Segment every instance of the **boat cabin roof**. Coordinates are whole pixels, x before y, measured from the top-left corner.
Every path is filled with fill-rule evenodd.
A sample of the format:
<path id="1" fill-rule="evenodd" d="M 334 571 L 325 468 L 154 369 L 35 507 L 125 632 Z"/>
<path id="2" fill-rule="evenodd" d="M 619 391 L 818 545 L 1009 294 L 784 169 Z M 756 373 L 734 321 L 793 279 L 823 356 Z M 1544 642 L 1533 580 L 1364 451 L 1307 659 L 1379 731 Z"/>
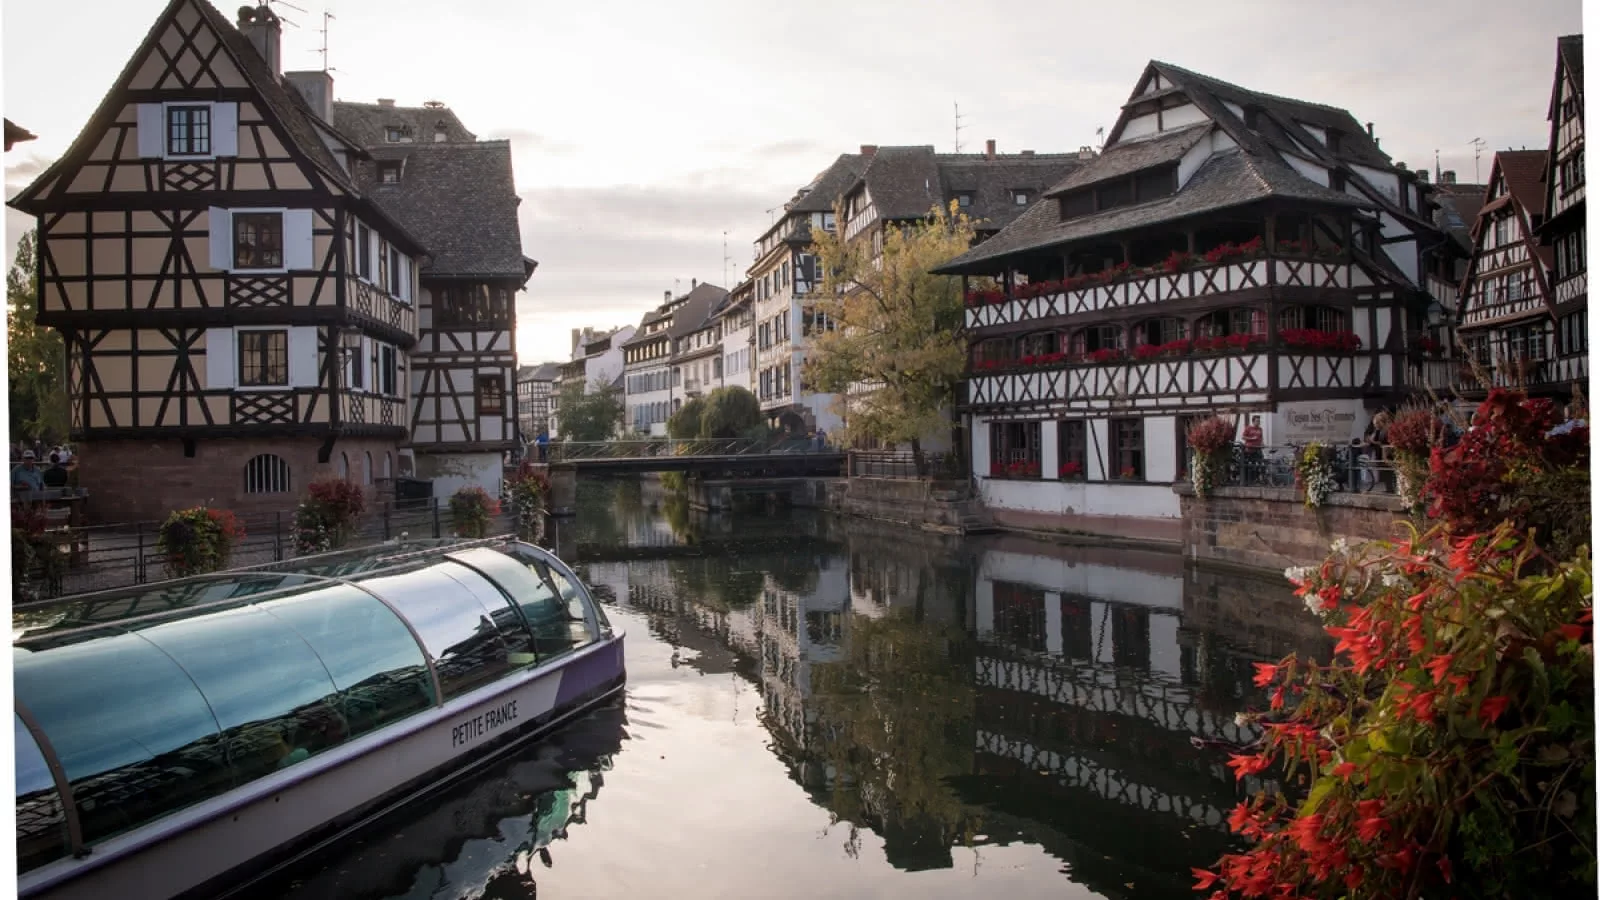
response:
<path id="1" fill-rule="evenodd" d="M 13 615 L 13 641 L 19 872 L 48 863 L 490 685 L 496 681 L 611 635 L 604 613 L 571 569 L 542 548 L 504 538 L 483 541 L 424 541 L 333 553 L 17 608 Z"/>

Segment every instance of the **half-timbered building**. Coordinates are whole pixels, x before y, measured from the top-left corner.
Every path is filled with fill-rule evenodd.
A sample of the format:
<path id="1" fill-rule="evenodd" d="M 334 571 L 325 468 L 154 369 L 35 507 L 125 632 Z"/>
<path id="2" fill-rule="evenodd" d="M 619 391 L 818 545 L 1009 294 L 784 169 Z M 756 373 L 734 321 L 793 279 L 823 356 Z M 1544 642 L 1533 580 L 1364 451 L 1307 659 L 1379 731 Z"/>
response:
<path id="1" fill-rule="evenodd" d="M 967 276 L 971 372 L 964 402 L 971 425 L 971 458 L 985 501 L 998 519 L 1039 517 L 1092 530 L 1177 539 L 1179 506 L 1171 486 L 1186 469 L 1183 436 L 1188 422 L 1205 414 L 1260 415 L 1267 442 L 1347 441 L 1360 435 L 1372 407 L 1399 400 L 1412 376 L 1415 336 L 1429 301 L 1421 286 L 1428 248 L 1441 240 L 1413 173 L 1392 164 L 1372 134 L 1343 109 L 1259 93 L 1160 62 L 1149 63 L 1096 158 L 1072 172 L 1000 232 L 938 271 Z"/>
<path id="2" fill-rule="evenodd" d="M 672 354 L 671 329 L 675 312 L 687 301 L 687 296 L 674 298 L 671 291 L 665 291 L 663 304 L 645 313 L 634 335 L 622 344 L 625 393 L 625 422 L 628 430 L 639 435 L 662 436 L 666 434 L 666 422 L 673 411 L 671 358 Z"/>
<path id="3" fill-rule="evenodd" d="M 369 158 L 358 164 L 359 182 L 364 191 L 426 244 L 430 255 L 419 273 L 419 341 L 411 351 L 410 449 L 415 455 L 417 476 L 431 480 L 435 497 L 446 498 L 462 487 L 477 486 L 497 497 L 501 486 L 504 454 L 517 446 L 514 382 L 516 299 L 538 264 L 523 255 L 510 146 L 507 141 L 473 141 L 449 111 L 438 105 L 416 109 L 379 105 L 376 116 L 363 104 L 332 103 L 333 125 L 372 142 L 382 115 L 393 114 L 398 121 L 438 119 L 437 140 L 366 143 Z M 379 280 L 391 276 L 379 247 L 372 262 Z"/>
<path id="4" fill-rule="evenodd" d="M 691 399 L 702 398 L 719 386 L 722 366 L 720 324 L 711 314 L 730 294 L 716 285 L 700 284 L 687 295 L 683 304 L 675 313 L 669 334 L 673 344 L 672 379 L 676 394 L 674 409 Z"/>
<path id="5" fill-rule="evenodd" d="M 713 314 L 720 334 L 721 358 L 719 386 L 737 386 L 753 391 L 753 361 L 755 346 L 753 300 L 754 294 L 754 280 L 747 279 L 732 290 Z"/>
<path id="6" fill-rule="evenodd" d="M 1514 387 L 1540 392 L 1550 387 L 1555 346 L 1549 279 L 1552 248 L 1539 246 L 1535 232 L 1543 222 L 1545 197 L 1543 179 L 1547 158 L 1545 150 L 1499 151 L 1493 159 L 1486 198 L 1473 227 L 1474 253 L 1461 287 L 1459 337 L 1464 351 L 1458 389 L 1466 396 L 1483 393 L 1488 387 Z"/>
<path id="7" fill-rule="evenodd" d="M 1546 172 L 1544 178 L 1546 216 L 1540 232 L 1540 243 L 1553 249 L 1550 295 L 1556 341 L 1554 359 L 1547 367 L 1547 381 L 1569 392 L 1572 385 L 1586 382 L 1588 369 L 1585 186 L 1585 153 L 1583 85 L 1583 39 L 1581 34 L 1559 37 L 1555 81 L 1548 113 L 1551 128 Z"/>
<path id="8" fill-rule="evenodd" d="M 324 473 L 371 480 L 406 440 L 409 385 L 404 354 L 416 342 L 415 261 L 424 245 L 360 187 L 352 167 L 366 152 L 317 117 L 280 75 L 280 23 L 267 6 L 241 8 L 237 28 L 203 0 L 171 0 L 67 152 L 10 203 L 37 218 L 41 323 L 60 330 L 67 350 L 72 437 L 84 445 L 79 476 L 101 520 L 153 519 L 184 505 L 207 503 L 243 511 L 290 508 L 305 483 Z M 380 242 L 391 249 L 384 279 L 361 267 L 364 250 Z M 342 378 L 354 347 L 371 348 L 360 387 Z"/>

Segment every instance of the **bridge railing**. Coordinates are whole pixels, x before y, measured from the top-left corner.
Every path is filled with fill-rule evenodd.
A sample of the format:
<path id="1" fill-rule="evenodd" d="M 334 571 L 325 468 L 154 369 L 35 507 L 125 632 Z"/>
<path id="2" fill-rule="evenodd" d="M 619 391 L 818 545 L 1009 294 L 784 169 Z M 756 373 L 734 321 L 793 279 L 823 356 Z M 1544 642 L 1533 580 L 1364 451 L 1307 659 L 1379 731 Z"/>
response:
<path id="1" fill-rule="evenodd" d="M 839 450 L 805 437 L 783 437 L 759 439 L 740 438 L 726 439 L 696 439 L 680 440 L 667 438 L 637 439 L 597 442 L 553 442 L 548 445 L 548 459 L 553 462 L 565 462 L 604 459 L 635 459 L 680 456 L 735 456 L 789 454 L 836 454 Z"/>

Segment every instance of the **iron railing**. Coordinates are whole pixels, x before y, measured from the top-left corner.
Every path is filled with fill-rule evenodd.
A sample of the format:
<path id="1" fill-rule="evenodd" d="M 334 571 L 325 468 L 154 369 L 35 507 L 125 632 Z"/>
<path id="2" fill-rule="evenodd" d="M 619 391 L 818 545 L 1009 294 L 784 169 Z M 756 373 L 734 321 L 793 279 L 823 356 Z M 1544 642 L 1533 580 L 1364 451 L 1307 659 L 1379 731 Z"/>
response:
<path id="1" fill-rule="evenodd" d="M 159 581 L 168 577 L 164 556 L 157 543 L 162 522 L 143 521 L 117 524 L 47 528 L 43 537 L 61 553 L 62 565 L 48 576 L 37 561 L 13 579 L 15 603 Z M 414 538 L 449 536 L 451 525 L 448 503 L 429 498 L 415 501 L 381 501 L 357 522 L 346 546 L 352 548 L 381 543 L 404 534 Z M 238 516 L 245 535 L 232 548 L 229 564 L 234 567 L 279 562 L 295 556 L 294 510 Z M 500 516 L 489 525 L 495 533 L 515 530 L 514 509 L 502 502 Z"/>
<path id="2" fill-rule="evenodd" d="M 1218 473 L 1217 486 L 1292 488 L 1296 487 L 1295 460 L 1304 447 L 1290 446 L 1276 446 L 1248 449 L 1236 442 L 1232 446 L 1225 471 Z M 1337 492 L 1356 493 L 1371 492 L 1392 494 L 1397 491 L 1394 464 L 1383 456 L 1382 448 L 1353 444 L 1326 446 L 1325 452 L 1329 455 Z M 1186 472 L 1193 473 L 1195 463 L 1194 451 L 1189 449 Z"/>
<path id="3" fill-rule="evenodd" d="M 848 472 L 850 477 L 864 477 L 898 479 L 945 478 L 965 480 L 967 474 L 962 471 L 959 457 L 954 454 L 936 453 L 923 453 L 920 470 L 913 452 L 906 450 L 889 451 L 851 451 L 848 455 Z"/>
<path id="4" fill-rule="evenodd" d="M 666 438 L 615 440 L 603 442 L 553 442 L 548 445 L 547 459 L 551 462 L 569 462 L 590 459 L 638 459 L 674 456 L 744 456 L 786 454 L 836 455 L 841 451 L 815 439 L 802 436 L 755 439 L 740 438 L 726 439 L 699 439 L 681 440 Z"/>

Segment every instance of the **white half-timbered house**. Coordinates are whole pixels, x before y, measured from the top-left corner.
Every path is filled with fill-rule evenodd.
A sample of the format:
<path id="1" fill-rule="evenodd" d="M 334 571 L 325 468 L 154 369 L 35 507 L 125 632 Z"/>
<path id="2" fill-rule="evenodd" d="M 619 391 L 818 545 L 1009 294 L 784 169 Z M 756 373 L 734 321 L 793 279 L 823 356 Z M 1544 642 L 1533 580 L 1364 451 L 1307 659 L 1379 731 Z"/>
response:
<path id="1" fill-rule="evenodd" d="M 90 515 L 104 522 L 161 518 L 174 509 L 201 503 L 242 511 L 290 509 L 307 482 L 327 473 L 367 482 L 406 440 L 406 352 L 416 341 L 415 260 L 424 245 L 360 188 L 350 168 L 365 152 L 320 121 L 280 75 L 280 23 L 268 6 L 242 8 L 237 28 L 203 0 L 171 0 L 69 150 L 9 204 L 37 218 L 41 323 L 60 330 L 67 350 L 72 437 L 83 445 L 79 480 L 91 495 Z M 346 346 L 373 349 L 367 389 L 352 390 L 340 379 Z M 390 264 L 381 279 L 357 263 L 363 240 L 386 247 Z"/>
<path id="2" fill-rule="evenodd" d="M 685 301 L 675 312 L 669 334 L 673 344 L 672 365 L 672 381 L 676 393 L 674 409 L 691 399 L 702 398 L 719 386 L 722 366 L 720 324 L 711 314 L 730 294 L 716 285 L 700 284 L 685 297 Z"/>
<path id="3" fill-rule="evenodd" d="M 755 348 L 753 300 L 754 292 L 754 280 L 747 279 L 733 289 L 714 315 L 720 335 L 721 355 L 719 386 L 738 386 L 754 392 L 753 367 Z"/>
<path id="4" fill-rule="evenodd" d="M 1545 196 L 1542 181 L 1546 166 L 1545 150 L 1499 151 L 1493 159 L 1486 197 L 1473 228 L 1474 252 L 1460 291 L 1460 323 L 1458 331 L 1464 355 L 1458 388 L 1464 396 L 1481 395 L 1490 386 L 1528 389 L 1537 392 L 1549 387 L 1555 339 L 1549 291 L 1550 247 L 1540 247 L 1534 234 L 1543 221 Z"/>
<path id="5" fill-rule="evenodd" d="M 1551 127 L 1546 174 L 1544 178 L 1546 216 L 1539 236 L 1542 244 L 1553 249 L 1550 293 L 1556 338 L 1555 356 L 1548 367 L 1548 381 L 1569 391 L 1571 385 L 1586 383 L 1588 370 L 1585 163 L 1583 76 L 1583 39 L 1581 34 L 1558 38 L 1557 70 L 1548 114 Z"/>
<path id="6" fill-rule="evenodd" d="M 1268 444 L 1320 440 L 1342 444 L 1361 434 L 1372 407 L 1399 400 L 1420 371 L 1415 343 L 1429 300 L 1421 284 L 1428 248 L 1442 242 L 1413 173 L 1392 165 L 1370 132 L 1342 109 L 1258 93 L 1158 61 L 1147 65 L 1098 157 L 1070 174 L 1006 228 L 938 271 L 967 276 L 971 370 L 963 403 L 970 425 L 972 471 L 996 520 L 1034 520 L 1099 532 L 1178 540 L 1180 507 L 1172 486 L 1185 469 L 1184 431 L 1190 420 L 1214 412 L 1260 416 Z"/>
<path id="7" fill-rule="evenodd" d="M 523 254 L 510 146 L 507 141 L 438 140 L 422 142 L 388 142 L 366 146 L 371 158 L 359 164 L 360 182 L 364 190 L 427 245 L 430 257 L 419 273 L 419 341 L 411 352 L 410 444 L 417 476 L 432 481 L 434 497 L 444 499 L 463 487 L 477 486 L 498 497 L 506 454 L 518 445 L 515 399 L 515 299 L 538 265 Z M 348 118 L 356 134 L 373 118 L 359 105 Z M 378 107 L 418 115 L 444 113 L 442 107 L 415 109 Z M 345 103 L 333 104 L 334 125 L 343 126 L 347 119 Z M 354 386 L 363 377 L 357 364 L 348 372 Z M 373 262 L 382 278 L 385 264 L 380 251 Z"/>

